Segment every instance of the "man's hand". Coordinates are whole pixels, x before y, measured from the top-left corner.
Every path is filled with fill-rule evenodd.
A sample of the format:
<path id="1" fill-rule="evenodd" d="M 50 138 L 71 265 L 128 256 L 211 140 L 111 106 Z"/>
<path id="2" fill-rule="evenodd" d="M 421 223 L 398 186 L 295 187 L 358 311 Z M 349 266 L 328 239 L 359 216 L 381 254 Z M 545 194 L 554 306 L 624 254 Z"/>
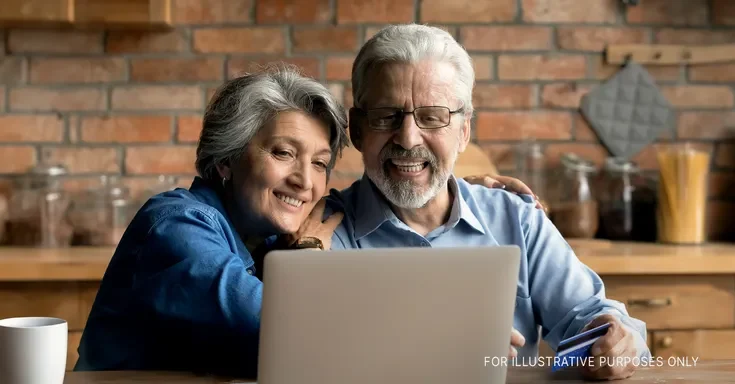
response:
<path id="1" fill-rule="evenodd" d="M 585 331 L 607 323 L 611 323 L 606 334 L 595 342 L 590 351 L 593 358 L 594 364 L 588 364 L 582 367 L 582 372 L 586 379 L 597 380 L 615 380 L 624 379 L 632 376 L 636 368 L 632 361 L 633 357 L 637 356 L 634 335 L 627 329 L 623 325 L 616 317 L 608 314 L 604 314 L 596 318 L 582 330 Z"/>
<path id="2" fill-rule="evenodd" d="M 336 228 L 341 222 L 344 216 L 344 212 L 334 212 L 326 219 L 322 221 L 326 205 L 326 198 L 323 197 L 315 206 L 309 215 L 305 219 L 301 226 L 296 233 L 285 235 L 285 239 L 288 244 L 292 244 L 302 237 L 312 237 L 320 239 L 326 251 L 331 248 L 331 239 Z"/>
<path id="3" fill-rule="evenodd" d="M 481 176 L 468 176 L 463 179 L 471 184 L 478 185 L 482 185 L 488 188 L 495 188 L 504 189 L 509 192 L 517 194 L 525 194 L 533 196 L 536 202 L 536 208 L 546 211 L 546 207 L 542 205 L 538 198 L 527 185 L 518 179 L 506 176 L 494 175 L 495 176 L 485 175 Z"/>
<path id="4" fill-rule="evenodd" d="M 525 343 L 525 339 L 522 334 L 514 328 L 512 330 L 510 344 L 510 348 L 508 358 L 511 359 L 517 357 L 517 349 L 522 347 Z"/>

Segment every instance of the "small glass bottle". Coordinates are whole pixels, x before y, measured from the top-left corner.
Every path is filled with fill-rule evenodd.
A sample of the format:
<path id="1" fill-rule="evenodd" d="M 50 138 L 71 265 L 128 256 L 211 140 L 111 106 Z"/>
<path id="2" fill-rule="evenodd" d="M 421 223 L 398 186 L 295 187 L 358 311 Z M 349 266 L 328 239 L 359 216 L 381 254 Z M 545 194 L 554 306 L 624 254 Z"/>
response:
<path id="1" fill-rule="evenodd" d="M 547 196 L 547 174 L 548 170 L 546 165 L 546 161 L 541 144 L 531 141 L 527 141 L 519 145 L 517 152 L 519 162 L 518 167 L 519 171 L 518 178 L 528 186 L 539 199 L 547 214 L 549 213 L 549 206 L 546 200 Z"/>
<path id="2" fill-rule="evenodd" d="M 68 217 L 70 203 L 70 198 L 61 185 L 62 177 L 67 174 L 66 168 L 60 165 L 39 164 L 21 179 L 22 186 L 13 193 L 9 207 L 8 228 L 9 244 L 14 245 L 44 247 L 65 247 L 70 246 L 73 230 Z"/>
<path id="3" fill-rule="evenodd" d="M 592 179 L 597 171 L 595 165 L 591 162 L 571 153 L 564 153 L 561 158 L 561 170 L 557 188 L 557 194 L 551 205 L 551 220 L 563 236 L 569 238 L 593 238 L 597 232 L 599 224 L 598 209 L 598 204 L 595 197 Z"/>

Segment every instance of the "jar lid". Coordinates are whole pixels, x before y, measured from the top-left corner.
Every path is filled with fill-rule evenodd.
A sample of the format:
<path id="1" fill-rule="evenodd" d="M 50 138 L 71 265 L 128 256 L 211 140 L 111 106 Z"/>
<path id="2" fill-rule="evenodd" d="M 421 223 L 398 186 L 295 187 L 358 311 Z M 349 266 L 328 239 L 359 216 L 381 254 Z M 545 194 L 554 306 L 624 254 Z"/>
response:
<path id="1" fill-rule="evenodd" d="M 571 169 L 577 171 L 590 172 L 594 172 L 597 170 L 594 163 L 588 160 L 584 159 L 577 155 L 573 153 L 563 153 L 561 156 L 561 162 L 566 168 Z"/>
<path id="2" fill-rule="evenodd" d="M 35 175 L 52 176 L 58 176 L 65 175 L 69 172 L 67 170 L 63 165 L 57 164 L 39 164 L 32 169 L 31 173 Z"/>
<path id="3" fill-rule="evenodd" d="M 615 157 L 610 157 L 606 159 L 605 165 L 605 169 L 609 171 L 620 172 L 637 172 L 640 170 L 638 166 L 635 162 L 623 158 Z"/>

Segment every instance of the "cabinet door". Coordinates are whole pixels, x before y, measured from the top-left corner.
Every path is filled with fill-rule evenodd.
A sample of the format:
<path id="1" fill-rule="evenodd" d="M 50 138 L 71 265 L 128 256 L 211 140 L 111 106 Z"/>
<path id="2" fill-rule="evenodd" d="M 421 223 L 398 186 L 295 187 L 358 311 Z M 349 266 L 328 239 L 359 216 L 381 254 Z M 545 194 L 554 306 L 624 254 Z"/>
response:
<path id="1" fill-rule="evenodd" d="M 32 23 L 38 25 L 48 24 L 49 25 L 65 25 L 72 22 L 74 10 L 73 0 L 0 0 L 0 25 L 7 26 L 26 25 Z"/>
<path id="2" fill-rule="evenodd" d="M 700 330 L 678 331 L 659 331 L 653 332 L 653 350 L 652 352 L 655 356 L 667 359 L 672 357 L 677 358 L 699 358 L 699 360 L 726 360 L 735 359 L 735 330 L 732 329 L 728 330 Z"/>

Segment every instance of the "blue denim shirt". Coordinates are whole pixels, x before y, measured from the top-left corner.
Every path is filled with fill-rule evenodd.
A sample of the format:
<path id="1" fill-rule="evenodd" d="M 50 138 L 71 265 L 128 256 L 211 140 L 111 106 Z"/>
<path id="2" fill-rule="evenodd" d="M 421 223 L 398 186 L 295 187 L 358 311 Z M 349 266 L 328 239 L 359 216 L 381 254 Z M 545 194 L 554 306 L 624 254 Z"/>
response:
<path id="1" fill-rule="evenodd" d="M 597 316 L 606 313 L 615 315 L 634 334 L 639 358 L 650 358 L 645 323 L 629 316 L 623 303 L 606 298 L 604 285 L 599 276 L 579 260 L 571 248 L 541 209 L 536 209 L 532 196 L 519 196 L 500 189 L 490 189 L 452 177 L 448 183 L 455 194 L 448 222 L 423 237 L 398 219 L 375 186 L 365 176 L 341 193 L 334 191 L 330 197 L 333 209 L 345 212 L 345 217 L 333 236 L 331 248 L 427 247 L 518 245 L 522 255 L 517 287 L 514 326 L 526 338 L 526 343 L 517 356 L 527 362 L 538 355 L 539 327 L 545 341 L 555 350 L 561 340 L 573 336 Z"/>
<path id="2" fill-rule="evenodd" d="M 255 378 L 256 371 L 262 288 L 262 282 L 254 276 L 254 260 L 228 219 L 216 189 L 201 178 L 196 178 L 189 190 L 179 189 L 158 195 L 149 200 L 132 221 L 116 250 L 105 274 L 88 319 L 78 351 L 80 356 L 74 370 L 163 370 L 196 371 Z"/>

